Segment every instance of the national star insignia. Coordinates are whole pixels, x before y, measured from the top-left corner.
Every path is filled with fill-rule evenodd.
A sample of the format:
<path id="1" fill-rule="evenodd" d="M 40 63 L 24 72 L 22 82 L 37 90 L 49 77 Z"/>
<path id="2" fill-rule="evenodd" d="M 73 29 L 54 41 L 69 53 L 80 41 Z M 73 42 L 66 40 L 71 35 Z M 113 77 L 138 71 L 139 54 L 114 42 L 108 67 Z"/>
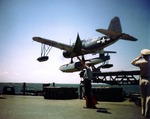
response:
<path id="1" fill-rule="evenodd" d="M 103 37 L 101 41 L 103 45 L 104 42 L 105 44 L 106 39 Z"/>

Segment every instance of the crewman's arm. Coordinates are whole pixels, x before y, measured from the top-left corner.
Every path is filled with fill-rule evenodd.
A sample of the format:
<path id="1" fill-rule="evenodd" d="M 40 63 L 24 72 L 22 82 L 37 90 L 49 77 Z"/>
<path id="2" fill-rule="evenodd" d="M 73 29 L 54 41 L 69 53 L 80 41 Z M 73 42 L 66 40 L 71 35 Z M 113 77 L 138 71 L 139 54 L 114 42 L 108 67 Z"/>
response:
<path id="1" fill-rule="evenodd" d="M 142 54 L 141 54 L 130 63 L 133 65 L 138 66 L 138 65 L 137 61 L 141 59 L 142 58 Z"/>

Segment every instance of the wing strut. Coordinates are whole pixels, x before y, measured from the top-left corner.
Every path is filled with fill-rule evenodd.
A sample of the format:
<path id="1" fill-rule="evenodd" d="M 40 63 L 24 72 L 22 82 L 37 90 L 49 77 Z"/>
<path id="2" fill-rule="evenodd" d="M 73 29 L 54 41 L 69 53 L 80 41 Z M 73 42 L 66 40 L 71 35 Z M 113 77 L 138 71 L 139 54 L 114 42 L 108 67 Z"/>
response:
<path id="1" fill-rule="evenodd" d="M 46 46 L 43 42 L 41 45 L 41 56 L 38 58 L 36 59 L 40 62 L 46 61 L 50 58 L 47 56 L 52 48 L 52 46 Z"/>
<path id="2" fill-rule="evenodd" d="M 52 48 L 52 46 L 50 46 L 46 47 L 45 44 L 41 44 L 41 58 L 43 56 L 47 56 L 50 51 Z"/>

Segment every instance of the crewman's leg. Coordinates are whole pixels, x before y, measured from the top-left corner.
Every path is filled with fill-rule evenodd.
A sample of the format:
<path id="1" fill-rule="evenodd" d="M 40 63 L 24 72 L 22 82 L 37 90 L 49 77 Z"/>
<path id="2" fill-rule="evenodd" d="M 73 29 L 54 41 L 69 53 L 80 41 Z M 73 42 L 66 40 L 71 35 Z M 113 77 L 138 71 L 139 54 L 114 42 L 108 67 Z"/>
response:
<path id="1" fill-rule="evenodd" d="M 141 103 L 142 115 L 145 115 L 145 111 L 146 97 L 146 90 L 147 92 L 146 87 L 146 83 L 144 79 L 141 79 L 140 81 L 140 85 L 141 99 Z"/>
<path id="2" fill-rule="evenodd" d="M 149 95 L 146 99 L 146 103 L 145 112 L 145 117 L 150 117 L 150 97 Z"/>
<path id="3" fill-rule="evenodd" d="M 146 117 L 150 117 L 150 82 L 148 80 L 147 87 L 147 92 L 146 103 L 145 116 Z"/>

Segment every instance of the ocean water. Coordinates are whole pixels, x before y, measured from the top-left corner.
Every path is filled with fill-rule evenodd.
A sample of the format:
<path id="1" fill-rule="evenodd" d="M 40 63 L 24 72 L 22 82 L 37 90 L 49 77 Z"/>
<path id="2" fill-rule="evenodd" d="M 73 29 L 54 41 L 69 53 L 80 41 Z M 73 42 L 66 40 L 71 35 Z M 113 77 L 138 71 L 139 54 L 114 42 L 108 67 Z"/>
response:
<path id="1" fill-rule="evenodd" d="M 116 85 L 112 86 L 105 84 L 92 84 L 92 87 L 106 87 L 104 86 L 109 87 L 122 87 L 124 91 L 128 94 L 128 93 L 133 92 L 139 93 L 139 86 L 137 85 L 124 85 L 120 86 Z M 23 83 L 0 83 L 0 94 L 4 93 L 3 92 L 3 88 L 6 86 L 9 86 L 14 87 L 15 90 L 15 94 L 23 94 L 21 90 L 23 89 Z M 43 89 L 43 84 L 41 83 L 26 83 L 26 90 L 38 90 L 42 91 Z M 80 84 L 57 84 L 56 82 L 55 86 L 58 87 L 77 87 L 79 90 Z M 50 82 L 50 86 L 53 86 L 52 82 L 51 84 Z"/>
<path id="2" fill-rule="evenodd" d="M 7 86 L 12 87 L 15 89 L 15 93 L 18 94 L 22 94 L 23 87 L 23 83 L 0 83 L 0 94 L 4 93 L 3 92 L 3 88 Z M 43 83 L 26 83 L 26 90 L 37 90 L 42 91 L 43 89 L 43 84 L 44 84 L 46 83 L 41 84 Z M 56 87 L 79 87 L 79 84 L 55 84 Z M 51 87 L 52 85 L 53 87 L 53 83 L 49 83 Z"/>

